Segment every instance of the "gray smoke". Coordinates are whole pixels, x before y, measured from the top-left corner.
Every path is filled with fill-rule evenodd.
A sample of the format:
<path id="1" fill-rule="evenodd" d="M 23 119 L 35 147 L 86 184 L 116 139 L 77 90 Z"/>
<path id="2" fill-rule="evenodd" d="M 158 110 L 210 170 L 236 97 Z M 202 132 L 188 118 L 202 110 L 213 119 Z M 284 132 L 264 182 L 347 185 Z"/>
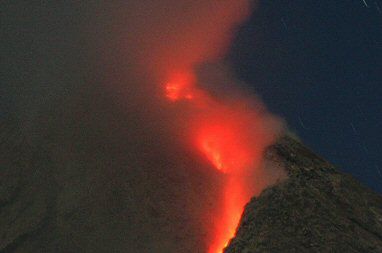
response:
<path id="1" fill-rule="evenodd" d="M 2 1 L 1 6 L 2 65 L 1 70 L 1 118 L 16 117 L 19 127 L 33 150 L 46 154 L 52 165 L 43 172 L 50 175 L 45 184 L 55 185 L 55 216 L 50 221 L 52 229 L 42 233 L 27 252 L 36 252 L 43 247 L 48 252 L 164 252 L 204 252 L 208 244 L 210 215 L 207 211 L 214 207 L 223 180 L 206 160 L 182 142 L 178 116 L 185 112 L 168 107 L 163 98 L 162 83 L 169 71 L 187 68 L 196 69 L 209 61 L 219 61 L 228 46 L 235 27 L 249 14 L 251 3 L 245 0 L 160 0 L 127 0 L 123 1 Z M 220 85 L 210 81 L 208 89 L 212 94 L 223 98 L 222 87 L 229 87 L 219 81 Z M 272 174 L 257 182 L 262 188 L 275 180 Z"/>

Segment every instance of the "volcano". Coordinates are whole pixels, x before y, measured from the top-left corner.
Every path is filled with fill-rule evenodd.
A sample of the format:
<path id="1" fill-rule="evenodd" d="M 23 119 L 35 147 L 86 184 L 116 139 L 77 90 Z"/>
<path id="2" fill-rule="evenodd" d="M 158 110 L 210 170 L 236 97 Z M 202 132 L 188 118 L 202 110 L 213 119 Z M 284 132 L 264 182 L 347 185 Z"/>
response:
<path id="1" fill-rule="evenodd" d="M 337 58 L 342 62 L 347 51 L 335 50 L 338 54 L 330 54 L 305 46 L 310 40 L 301 40 L 296 32 L 307 28 L 293 25 L 293 20 L 263 8 L 270 5 L 264 1 L 240 0 L 156 0 L 107 1 L 4 1 L 1 15 L 4 59 L 0 96 L 0 252 L 91 253 L 210 253 L 234 252 L 337 251 L 338 247 L 347 251 L 380 251 L 380 197 L 359 185 L 305 148 L 303 144 L 288 136 L 283 119 L 272 113 L 283 111 L 267 109 L 261 98 L 264 90 L 278 104 L 287 108 L 304 106 L 304 114 L 325 114 L 330 120 L 315 121 L 327 125 L 331 124 L 336 107 L 326 111 L 326 97 L 349 92 L 349 87 L 323 95 L 314 91 L 324 83 L 318 75 L 319 83 L 310 78 L 342 65 L 332 65 L 332 59 Z M 244 24 L 252 19 L 252 14 L 267 22 L 256 22 L 265 33 L 239 47 L 247 55 L 253 48 L 260 51 L 252 56 L 261 64 L 252 65 L 238 54 L 238 58 L 231 56 Z M 354 63 L 351 68 L 333 75 L 333 87 L 345 87 L 349 80 L 355 80 L 356 87 L 363 83 L 365 72 L 358 78 L 341 79 L 343 72 L 354 72 Z M 319 100 L 325 107 L 309 107 L 308 103 L 298 104 L 284 88 L 293 86 L 293 91 L 304 91 L 297 96 L 309 100 Z M 251 68 L 251 74 L 261 79 L 248 82 L 237 60 Z M 301 110 L 292 113 L 306 131 L 309 127 L 303 119 Z M 325 48 L 327 43 L 323 43 L 311 34 L 327 35 L 321 32 L 311 32 L 307 29 L 308 37 Z M 317 24 L 297 9 L 296 16 L 306 16 L 299 24 Z M 283 31 L 264 24 L 275 17 Z M 316 65 L 322 55 L 328 55 L 329 64 Z M 293 45 L 282 49 L 280 34 Z M 352 118 L 350 127 L 359 140 L 358 129 Z M 356 99 L 347 104 L 357 106 L 361 115 L 363 110 Z M 348 38 L 340 40 L 335 36 L 330 40 L 348 44 Z M 359 51 L 356 40 L 348 51 Z M 343 144 L 338 150 L 345 152 L 348 146 Z M 322 138 L 318 141 L 330 142 L 331 138 Z M 327 25 L 339 24 L 329 19 Z M 367 145 L 360 146 L 368 153 Z M 290 12 L 287 5 L 281 9 Z M 290 40 L 288 35 L 298 36 Z"/>
<path id="2" fill-rule="evenodd" d="M 186 230 L 175 239 L 170 229 L 178 228 L 174 226 L 168 226 L 169 219 L 155 202 L 163 203 L 163 197 L 157 192 L 142 195 L 127 191 L 127 195 L 123 192 L 119 174 L 109 174 L 108 180 L 112 181 L 111 185 L 95 179 L 95 171 L 88 173 L 78 170 L 66 171 L 67 175 L 58 176 L 60 164 L 42 149 L 31 146 L 23 136 L 16 121 L 3 121 L 1 127 L 1 149 L 0 160 L 2 165 L 0 191 L 0 251 L 5 253 L 13 252 L 139 252 L 170 253 L 202 252 L 202 248 L 187 241 L 192 235 Z M 295 138 L 285 135 L 266 151 L 265 159 L 269 164 L 286 167 L 288 178 L 266 189 L 247 205 L 236 234 L 227 247 L 224 253 L 274 252 L 382 252 L 382 197 L 362 185 L 353 178 L 338 171 L 333 165 L 316 155 Z M 134 202 L 131 198 L 140 196 L 139 202 L 146 201 L 144 196 L 150 196 L 153 203 L 133 208 L 129 206 Z M 134 189 L 148 182 L 135 182 L 129 179 L 129 184 L 135 184 Z M 165 235 L 160 236 L 152 231 L 167 231 Z M 165 187 L 168 181 L 159 180 L 160 187 Z M 198 198 L 189 200 L 194 205 L 198 203 Z M 185 224 L 186 220 L 181 220 L 178 224 Z M 182 216 L 170 218 L 180 220 Z M 168 245 L 182 245 L 176 248 Z M 78 174 L 74 177 L 69 175 L 74 173 Z"/>

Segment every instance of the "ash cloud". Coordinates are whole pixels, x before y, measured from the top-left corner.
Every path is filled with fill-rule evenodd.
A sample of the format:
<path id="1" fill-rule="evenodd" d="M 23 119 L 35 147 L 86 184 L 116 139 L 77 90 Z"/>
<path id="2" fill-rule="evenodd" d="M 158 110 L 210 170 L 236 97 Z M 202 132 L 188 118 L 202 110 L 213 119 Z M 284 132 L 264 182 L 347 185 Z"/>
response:
<path id="1" fill-rule="evenodd" d="M 214 1 L 210 0 L 181 0 L 133 1 L 78 1 L 27 3 L 23 1 L 2 2 L 3 35 L 5 39 L 2 88 L 6 103 L 4 114 L 16 115 L 21 129 L 34 149 L 47 154 L 54 165 L 44 172 L 49 173 L 56 186 L 54 225 L 49 234 L 44 232 L 32 247 L 43 248 L 48 252 L 72 251 L 91 252 L 206 252 L 211 234 L 210 225 L 215 213 L 207 211 L 217 207 L 217 201 L 225 179 L 217 173 L 210 163 L 185 141 L 184 115 L 190 118 L 193 114 L 188 106 L 174 107 L 164 99 L 163 84 L 173 71 L 191 69 L 197 75 L 199 88 L 204 89 L 217 100 L 228 104 L 240 97 L 269 123 L 266 133 L 272 135 L 267 145 L 282 131 L 279 121 L 269 114 L 259 100 L 247 97 L 235 88 L 235 79 L 228 66 L 218 63 L 223 57 L 235 29 L 249 14 L 254 3 L 243 0 Z M 252 176 L 257 185 L 256 193 L 277 179 L 279 172 L 270 174 L 260 169 Z"/>

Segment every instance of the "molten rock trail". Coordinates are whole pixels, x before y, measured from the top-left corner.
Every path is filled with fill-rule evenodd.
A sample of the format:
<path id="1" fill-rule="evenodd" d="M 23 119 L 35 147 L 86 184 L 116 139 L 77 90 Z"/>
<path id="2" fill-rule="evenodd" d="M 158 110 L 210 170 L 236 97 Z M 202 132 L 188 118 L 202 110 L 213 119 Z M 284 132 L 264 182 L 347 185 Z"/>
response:
<path id="1" fill-rule="evenodd" d="M 228 244 L 230 239 L 234 236 L 245 205 L 254 194 L 258 193 L 259 189 L 250 178 L 254 177 L 262 161 L 262 155 L 266 147 L 271 144 L 275 137 L 274 133 L 269 128 L 270 120 L 245 100 L 231 101 L 219 100 L 211 96 L 206 92 L 198 87 L 198 80 L 191 71 L 187 72 L 177 72 L 171 75 L 164 88 L 165 92 L 165 97 L 177 107 L 187 107 L 188 115 L 182 118 L 190 142 L 214 167 L 220 173 L 225 176 L 225 182 L 221 192 L 218 209 L 205 211 L 215 213 L 212 231 L 212 239 L 207 253 L 220 253 Z"/>

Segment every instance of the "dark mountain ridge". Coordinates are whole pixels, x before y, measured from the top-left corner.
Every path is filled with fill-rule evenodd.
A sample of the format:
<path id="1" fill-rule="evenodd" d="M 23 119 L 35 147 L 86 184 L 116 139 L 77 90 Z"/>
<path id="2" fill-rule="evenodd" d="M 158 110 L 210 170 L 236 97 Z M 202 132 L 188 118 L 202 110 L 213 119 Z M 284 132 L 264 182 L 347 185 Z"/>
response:
<path id="1" fill-rule="evenodd" d="M 351 176 L 340 172 L 331 164 L 316 155 L 294 138 L 286 136 L 275 145 L 270 148 L 267 154 L 267 158 L 280 163 L 286 168 L 289 178 L 283 182 L 266 190 L 257 198 L 253 198 L 246 208 L 236 236 L 227 248 L 224 253 L 287 252 L 382 252 L 382 196 L 363 186 Z"/>

